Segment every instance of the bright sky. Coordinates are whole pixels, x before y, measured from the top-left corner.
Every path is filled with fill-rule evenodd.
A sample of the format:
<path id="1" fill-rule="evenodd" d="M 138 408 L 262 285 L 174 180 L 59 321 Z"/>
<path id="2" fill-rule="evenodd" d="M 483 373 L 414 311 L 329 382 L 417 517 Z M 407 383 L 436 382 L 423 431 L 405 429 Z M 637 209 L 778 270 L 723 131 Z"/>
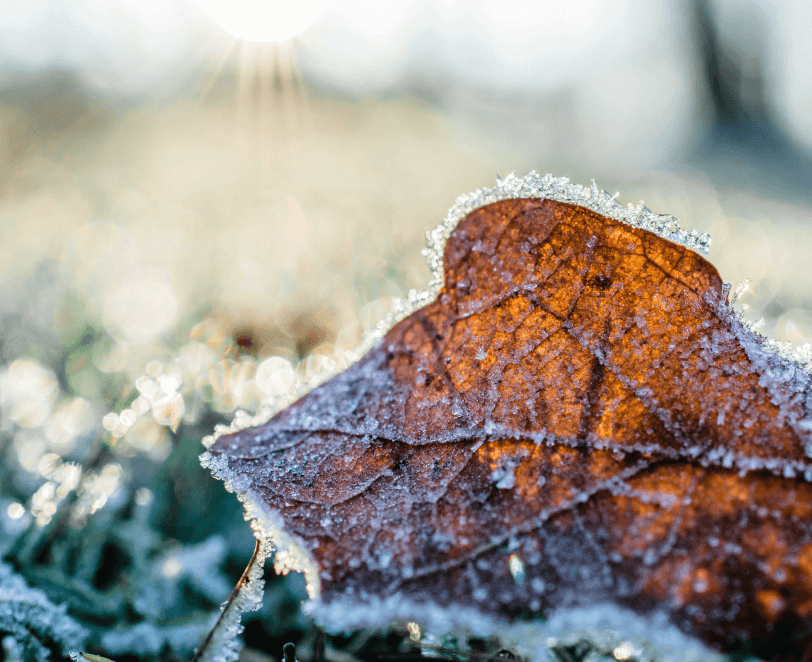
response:
<path id="1" fill-rule="evenodd" d="M 7 72 L 53 68 L 78 70 L 96 86 L 141 94 L 172 86 L 210 57 L 216 43 L 227 44 L 232 35 L 250 41 L 275 41 L 295 37 L 299 66 L 308 75 L 343 89 L 377 91 L 400 85 L 405 80 L 456 80 L 485 89 L 546 93 L 564 91 L 597 99 L 605 88 L 625 87 L 633 100 L 643 92 L 667 107 L 691 92 L 684 87 L 694 68 L 686 4 L 671 0 L 417 0 L 59 0 L 1 0 L 0 5 L 0 63 Z M 799 139 L 812 147 L 812 77 L 812 49 L 808 48 L 808 27 L 812 22 L 812 4 L 806 0 L 716 0 L 712 4 L 720 20 L 720 28 L 742 36 L 741 26 L 762 26 L 756 31 L 777 115 Z M 655 102 L 654 118 L 664 112 Z"/>

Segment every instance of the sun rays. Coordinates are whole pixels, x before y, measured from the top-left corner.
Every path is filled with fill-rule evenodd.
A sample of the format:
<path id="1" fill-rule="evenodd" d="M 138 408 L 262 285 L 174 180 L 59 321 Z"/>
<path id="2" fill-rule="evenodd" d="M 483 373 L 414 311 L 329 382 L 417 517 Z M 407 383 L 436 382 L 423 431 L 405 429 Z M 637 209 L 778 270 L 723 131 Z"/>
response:
<path id="1" fill-rule="evenodd" d="M 251 2 L 232 4 L 210 0 L 200 0 L 200 6 L 214 23 L 209 50 L 211 54 L 207 77 L 199 95 L 201 102 L 207 102 L 219 96 L 234 111 L 240 123 L 257 124 L 276 138 L 297 136 L 308 123 L 307 89 L 297 63 L 295 37 L 320 18 L 326 7 L 326 1 L 301 2 L 294 6 L 274 2 L 267 6 Z"/>

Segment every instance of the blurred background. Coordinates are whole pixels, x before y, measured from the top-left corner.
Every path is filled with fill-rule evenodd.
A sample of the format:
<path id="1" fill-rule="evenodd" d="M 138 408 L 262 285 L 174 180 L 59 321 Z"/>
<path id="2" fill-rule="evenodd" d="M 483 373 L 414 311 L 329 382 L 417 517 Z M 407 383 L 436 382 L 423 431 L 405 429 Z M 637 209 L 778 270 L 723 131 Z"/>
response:
<path id="1" fill-rule="evenodd" d="M 236 503 L 197 466 L 200 438 L 241 410 L 254 412 L 264 403 L 283 404 L 291 393 L 339 366 L 390 307 L 394 298 L 425 286 L 430 274 L 421 255 L 425 232 L 439 223 L 458 194 L 493 184 L 494 176 L 538 170 L 620 192 L 620 201 L 646 204 L 714 237 L 709 258 L 733 287 L 750 278 L 747 319 L 765 318 L 760 332 L 799 346 L 812 340 L 812 50 L 808 45 L 812 4 L 803 0 L 575 0 L 564 2 L 505 0 L 297 0 L 4 0 L 0 5 L 0 457 L 0 551 L 11 570 L 53 605 L 65 604 L 83 645 L 113 656 L 183 658 L 196 645 L 251 552 L 251 535 Z M 302 588 L 291 578 L 269 593 L 272 605 L 247 625 L 245 656 L 281 655 L 274 636 L 286 636 L 312 647 L 307 622 L 295 609 Z M 0 620 L 6 657 L 43 646 L 55 656 L 68 645 L 56 635 L 16 635 Z M 368 639 L 333 641 L 343 655 L 373 656 Z M 207 558 L 205 573 L 189 560 Z M 148 629 L 152 644 L 136 645 Z"/>

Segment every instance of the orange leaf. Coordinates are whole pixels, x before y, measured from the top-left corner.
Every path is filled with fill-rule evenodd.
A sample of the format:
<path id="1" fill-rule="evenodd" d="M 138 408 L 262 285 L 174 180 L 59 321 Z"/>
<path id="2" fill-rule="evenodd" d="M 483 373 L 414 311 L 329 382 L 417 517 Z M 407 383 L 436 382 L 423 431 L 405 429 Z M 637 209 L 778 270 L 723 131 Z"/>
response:
<path id="1" fill-rule="evenodd" d="M 389 605 L 396 614 L 437 606 L 505 618 L 546 617 L 565 607 L 609 602 L 643 613 L 663 610 L 679 628 L 725 650 L 749 646 L 758 654 L 798 660 L 812 653 L 812 468 L 812 390 L 809 373 L 774 352 L 729 309 L 721 279 L 712 265 L 686 247 L 580 206 L 535 197 L 496 201 L 466 215 L 444 246 L 444 283 L 436 299 L 397 324 L 362 360 L 261 425 L 218 437 L 210 452 L 225 455 L 230 472 L 315 560 L 324 608 Z"/>

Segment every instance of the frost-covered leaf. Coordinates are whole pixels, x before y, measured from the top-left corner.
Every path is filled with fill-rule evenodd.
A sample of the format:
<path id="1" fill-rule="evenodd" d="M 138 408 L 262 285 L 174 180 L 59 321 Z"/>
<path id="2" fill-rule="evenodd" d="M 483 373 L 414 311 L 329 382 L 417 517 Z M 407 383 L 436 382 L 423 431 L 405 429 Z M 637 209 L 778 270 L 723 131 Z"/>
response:
<path id="1" fill-rule="evenodd" d="M 91 662 L 115 662 L 107 658 L 99 655 L 83 652 L 71 651 L 70 655 L 71 659 L 75 662 L 81 662 L 84 660 Z"/>
<path id="2" fill-rule="evenodd" d="M 308 569 L 318 617 L 333 629 L 385 623 L 396 617 L 478 628 L 489 620 L 546 618 L 568 608 L 605 604 L 651 615 L 665 613 L 676 626 L 720 648 L 752 647 L 757 653 L 797 660 L 812 647 L 812 389 L 808 372 L 775 352 L 727 306 L 725 287 L 713 266 L 691 250 L 650 231 L 576 205 L 522 196 L 473 209 L 455 228 L 444 248 L 443 285 L 435 300 L 397 324 L 362 360 L 261 425 L 218 437 L 205 461 L 246 499 L 267 528 L 290 543 L 291 564 Z"/>
<path id="3" fill-rule="evenodd" d="M 3 646 L 11 660 L 16 655 L 25 660 L 34 660 L 45 662 L 51 659 L 54 653 L 65 654 L 71 649 L 82 648 L 90 633 L 65 613 L 67 608 L 53 604 L 41 591 L 29 588 L 21 577 L 15 574 L 8 565 L 0 562 L 0 634 L 8 635 L 3 638 Z"/>

